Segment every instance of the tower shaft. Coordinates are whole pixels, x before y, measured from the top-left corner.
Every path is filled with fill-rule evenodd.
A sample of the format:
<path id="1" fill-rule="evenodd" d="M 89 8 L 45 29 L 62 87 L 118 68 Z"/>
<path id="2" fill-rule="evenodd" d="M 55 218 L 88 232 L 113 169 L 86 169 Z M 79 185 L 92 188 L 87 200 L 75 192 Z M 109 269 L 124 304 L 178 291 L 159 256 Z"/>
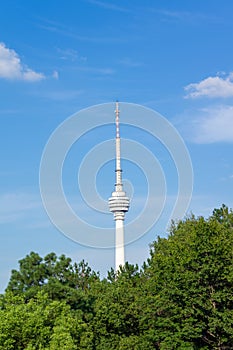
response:
<path id="1" fill-rule="evenodd" d="M 125 258 L 124 239 L 124 220 L 116 220 L 115 223 L 115 271 L 118 271 L 121 265 L 123 267 L 125 263 Z"/>
<path id="2" fill-rule="evenodd" d="M 120 140 L 119 117 L 119 109 L 118 102 L 116 102 L 116 108 L 115 112 L 116 116 L 116 169 L 115 167 L 116 177 L 115 190 L 112 195 L 109 199 L 109 207 L 110 211 L 114 213 L 115 227 L 115 270 L 119 271 L 120 266 L 124 266 L 125 262 L 124 241 L 124 222 L 125 212 L 127 212 L 129 208 L 129 199 L 123 189 L 122 178 L 121 162 L 120 145 Z"/>

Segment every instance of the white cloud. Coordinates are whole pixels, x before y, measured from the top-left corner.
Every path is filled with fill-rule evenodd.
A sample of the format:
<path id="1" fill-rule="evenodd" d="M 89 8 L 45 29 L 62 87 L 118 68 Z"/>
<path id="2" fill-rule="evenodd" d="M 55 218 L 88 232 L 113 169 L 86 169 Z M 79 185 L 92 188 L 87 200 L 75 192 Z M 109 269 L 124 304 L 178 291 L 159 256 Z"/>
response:
<path id="1" fill-rule="evenodd" d="M 21 60 L 17 53 L 13 50 L 6 47 L 4 43 L 0 43 L 0 78 L 2 78 L 10 80 L 21 80 L 31 82 L 39 81 L 45 78 L 44 74 L 36 72 L 26 66 L 22 64 Z"/>
<path id="2" fill-rule="evenodd" d="M 59 75 L 58 71 L 54 71 L 52 75 L 52 79 L 53 78 L 57 80 L 59 79 Z"/>
<path id="3" fill-rule="evenodd" d="M 231 72 L 228 76 L 222 77 L 221 76 L 209 77 L 203 80 L 198 83 L 192 83 L 188 85 L 184 88 L 187 93 L 186 98 L 197 98 L 201 97 L 218 98 L 222 98 L 233 97 L 233 72 Z"/>
<path id="4" fill-rule="evenodd" d="M 233 142 L 233 106 L 217 106 L 203 109 L 199 111 L 199 115 L 193 118 L 192 124 L 188 126 L 189 134 L 192 133 L 191 137 L 194 142 L 202 144 L 203 143 L 226 142 Z"/>

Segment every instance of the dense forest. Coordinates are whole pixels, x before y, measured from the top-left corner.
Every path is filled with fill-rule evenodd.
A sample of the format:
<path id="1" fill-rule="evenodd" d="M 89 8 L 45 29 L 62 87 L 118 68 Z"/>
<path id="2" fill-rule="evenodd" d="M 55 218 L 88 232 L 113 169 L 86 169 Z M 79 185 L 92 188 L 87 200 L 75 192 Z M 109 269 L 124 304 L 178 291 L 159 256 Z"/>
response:
<path id="1" fill-rule="evenodd" d="M 53 252 L 43 258 L 33 251 L 19 262 L 19 270 L 13 270 L 6 291 L 0 298 L 0 350 L 74 350 L 78 349 L 95 350 L 150 350 L 154 349 L 169 350 L 178 349 L 182 350 L 233 349 L 233 212 L 223 205 L 220 209 L 216 209 L 208 219 L 191 215 L 182 221 L 172 224 L 167 238 L 159 238 L 150 246 L 150 257 L 141 268 L 127 263 L 116 276 L 113 270 L 109 271 L 107 278 L 101 279 L 98 273 L 92 271 L 86 262 L 73 263 L 70 258 L 63 255 L 58 257 Z"/>

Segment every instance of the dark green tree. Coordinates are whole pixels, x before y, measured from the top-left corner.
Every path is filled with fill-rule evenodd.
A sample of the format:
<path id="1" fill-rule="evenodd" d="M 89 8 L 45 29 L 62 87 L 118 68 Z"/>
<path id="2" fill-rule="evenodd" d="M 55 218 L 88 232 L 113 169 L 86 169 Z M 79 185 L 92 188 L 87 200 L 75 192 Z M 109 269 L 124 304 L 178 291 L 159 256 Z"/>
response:
<path id="1" fill-rule="evenodd" d="M 160 239 L 152 245 L 151 257 L 145 270 L 146 282 L 144 296 L 141 301 L 144 311 L 140 321 L 148 337 L 157 349 L 231 349 L 233 341 L 233 231 L 227 223 L 229 214 L 232 218 L 232 213 L 223 208 L 225 213 L 224 220 L 220 220 L 219 213 L 215 211 L 209 219 L 191 217 L 172 226 L 168 239 Z"/>
<path id="2" fill-rule="evenodd" d="M 19 261 L 19 271 L 13 269 L 6 291 L 10 291 L 16 294 L 23 294 L 27 300 L 35 296 L 38 292 L 42 290 L 47 293 L 52 300 L 64 300 L 71 305 L 72 308 L 79 308 L 83 309 L 92 307 L 90 301 L 87 297 L 90 287 L 95 281 L 99 280 L 99 275 L 91 270 L 87 263 L 82 260 L 79 264 L 75 263 L 73 264 L 71 258 L 62 255 L 58 258 L 55 253 L 51 253 L 42 258 L 36 252 L 32 252 L 23 259 Z"/>
<path id="3" fill-rule="evenodd" d="M 219 222 L 227 226 L 233 228 L 233 213 L 232 209 L 230 209 L 225 205 L 224 204 L 218 209 L 214 209 L 213 214 L 211 219 L 215 219 Z"/>
<path id="4" fill-rule="evenodd" d="M 95 345 L 97 350 L 102 349 L 110 350 L 111 349 L 139 349 L 153 349 L 146 340 L 143 339 L 143 335 L 140 330 L 139 325 L 139 321 L 140 305 L 138 301 L 140 288 L 142 287 L 140 281 L 140 273 L 137 266 L 126 263 L 124 267 L 116 274 L 112 269 L 108 276 L 108 280 L 103 281 L 102 286 L 101 298 L 97 298 L 95 304 L 95 314 L 93 322 L 96 339 Z"/>

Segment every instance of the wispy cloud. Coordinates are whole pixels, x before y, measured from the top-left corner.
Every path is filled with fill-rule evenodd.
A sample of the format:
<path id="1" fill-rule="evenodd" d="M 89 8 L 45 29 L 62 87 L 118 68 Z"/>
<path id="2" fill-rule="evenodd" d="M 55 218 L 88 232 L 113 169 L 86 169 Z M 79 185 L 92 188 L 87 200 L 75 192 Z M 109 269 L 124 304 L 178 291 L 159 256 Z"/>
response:
<path id="1" fill-rule="evenodd" d="M 64 101 L 76 99 L 78 97 L 83 94 L 83 90 L 65 90 L 63 91 L 51 91 L 46 93 L 46 97 L 52 100 L 55 100 Z"/>
<path id="2" fill-rule="evenodd" d="M 157 12 L 164 16 L 169 18 L 182 20 L 187 19 L 189 19 L 194 16 L 194 14 L 190 12 L 186 11 L 178 11 L 162 10 L 156 10 L 156 12 Z"/>
<path id="3" fill-rule="evenodd" d="M 3 109 L 1 110 L 0 108 L 0 115 L 16 114 L 18 114 L 20 112 L 20 110 L 16 109 Z"/>
<path id="4" fill-rule="evenodd" d="M 128 57 L 126 57 L 118 61 L 119 64 L 123 66 L 135 68 L 135 67 L 139 67 L 143 65 L 142 63 L 134 60 Z"/>
<path id="5" fill-rule="evenodd" d="M 5 223 L 14 222 L 23 219 L 27 217 L 31 217 L 32 212 L 39 209 L 37 208 L 42 208 L 42 206 L 40 198 L 34 195 L 26 193 L 20 192 L 15 193 L 11 192 L 12 193 L 6 193 L 0 194 L 0 223 Z"/>
<path id="6" fill-rule="evenodd" d="M 198 98 L 202 97 L 215 98 L 222 98 L 233 97 L 233 73 L 232 71 L 229 75 L 220 77 L 222 76 L 209 77 L 197 83 L 192 83 L 188 85 L 184 88 L 187 94 L 184 98 Z"/>
<path id="7" fill-rule="evenodd" d="M 219 179 L 220 182 L 225 182 L 232 181 L 233 179 L 233 175 L 231 174 L 230 176 L 229 174 L 226 176 L 224 176 Z"/>
<path id="8" fill-rule="evenodd" d="M 2 78 L 10 80 L 20 80 L 28 82 L 33 82 L 40 81 L 44 79 L 45 79 L 45 75 L 43 73 L 39 73 L 33 70 L 26 66 L 22 63 L 20 58 L 16 52 L 12 49 L 7 48 L 5 44 L 4 43 L 0 43 L 0 78 Z"/>
<path id="9" fill-rule="evenodd" d="M 218 18 L 215 16 L 208 13 L 195 12 L 187 11 L 174 11 L 163 9 L 152 9 L 152 11 L 157 13 L 161 15 L 162 17 L 168 21 L 179 21 L 191 23 L 196 24 L 200 22 L 201 21 L 216 22 L 220 22 L 220 18 Z"/>
<path id="10" fill-rule="evenodd" d="M 119 6 L 115 4 L 107 2 L 96 0 L 87 0 L 88 3 L 95 5 L 102 8 L 114 11 L 123 12 L 130 12 L 130 10 L 121 6 Z"/>
<path id="11" fill-rule="evenodd" d="M 192 122 L 188 122 L 186 133 L 188 137 L 192 141 L 196 143 L 203 144 L 221 142 L 233 142 L 233 106 L 229 105 L 220 106 L 204 108 L 196 112 L 192 117 Z"/>
<path id="12" fill-rule="evenodd" d="M 80 55 L 78 51 L 71 49 L 65 49 L 57 48 L 57 51 L 59 55 L 59 58 L 63 60 L 68 60 L 73 62 L 78 61 L 85 62 L 87 61 L 87 57 L 83 56 Z"/>
<path id="13" fill-rule="evenodd" d="M 83 71 L 88 72 L 96 74 L 105 75 L 111 75 L 115 73 L 115 70 L 111 68 L 107 67 L 95 67 L 85 66 L 82 66 L 74 68 L 81 71 Z"/>
<path id="14" fill-rule="evenodd" d="M 116 43 L 129 41 L 127 37 L 119 37 L 105 36 L 99 37 L 95 36 L 95 34 L 87 36 L 79 33 L 75 30 L 72 28 L 68 26 L 66 26 L 58 22 L 45 19 L 41 19 L 39 24 L 37 24 L 38 27 L 46 31 L 52 32 L 56 34 L 71 38 L 81 42 L 102 43 L 111 43 L 115 42 Z"/>
<path id="15" fill-rule="evenodd" d="M 67 101 L 75 99 L 79 97 L 83 94 L 84 91 L 82 90 L 62 90 L 58 91 L 54 90 L 52 91 L 38 92 L 38 94 L 44 98 L 53 100 L 58 101 Z"/>

